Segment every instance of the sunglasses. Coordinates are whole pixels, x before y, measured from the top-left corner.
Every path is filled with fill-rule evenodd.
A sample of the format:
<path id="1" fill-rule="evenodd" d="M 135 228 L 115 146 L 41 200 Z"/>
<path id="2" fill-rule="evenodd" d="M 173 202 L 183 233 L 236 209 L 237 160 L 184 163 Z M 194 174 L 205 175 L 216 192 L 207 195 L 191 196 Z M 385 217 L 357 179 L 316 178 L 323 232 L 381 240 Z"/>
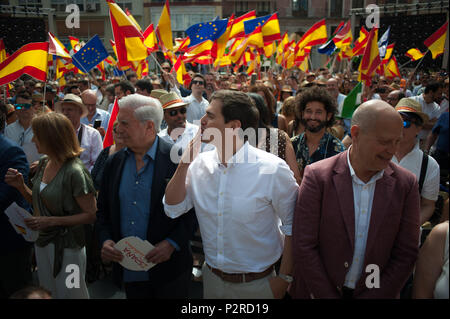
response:
<path id="1" fill-rule="evenodd" d="M 169 67 L 164 67 L 161 69 L 170 71 L 172 69 Z"/>
<path id="2" fill-rule="evenodd" d="M 193 83 L 191 84 L 204 85 L 204 82 L 202 81 L 198 81 L 195 80 L 191 82 Z"/>
<path id="3" fill-rule="evenodd" d="M 21 104 L 14 104 L 16 110 L 26 109 L 30 109 L 32 105 L 27 103 L 23 103 Z"/>
<path id="4" fill-rule="evenodd" d="M 185 108 L 180 108 L 182 109 L 174 110 L 169 110 L 168 113 L 170 116 L 175 116 L 179 113 L 178 112 L 181 114 L 185 114 L 187 111 L 187 109 Z"/>

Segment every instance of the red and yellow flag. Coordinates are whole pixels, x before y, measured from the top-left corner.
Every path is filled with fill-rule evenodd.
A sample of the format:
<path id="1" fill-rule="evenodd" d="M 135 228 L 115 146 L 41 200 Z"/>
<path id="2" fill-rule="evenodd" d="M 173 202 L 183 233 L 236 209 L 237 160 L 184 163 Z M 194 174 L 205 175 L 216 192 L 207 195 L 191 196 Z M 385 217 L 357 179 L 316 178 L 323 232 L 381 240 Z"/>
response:
<path id="1" fill-rule="evenodd" d="M 131 61 L 140 61 L 144 59 L 148 56 L 147 47 L 143 44 L 144 37 L 134 23 L 113 0 L 107 0 L 110 11 L 110 18 L 114 39 L 116 46 L 117 55 L 120 65 L 126 65 Z"/>
<path id="2" fill-rule="evenodd" d="M 425 54 L 420 51 L 419 49 L 415 48 L 410 48 L 405 55 L 411 59 L 413 61 L 415 61 L 421 59 Z"/>
<path id="3" fill-rule="evenodd" d="M 70 55 L 68 50 L 65 47 L 51 32 L 48 32 L 49 38 L 49 49 L 48 53 L 52 55 L 54 55 L 67 59 L 72 59 Z"/>
<path id="4" fill-rule="evenodd" d="M 158 44 L 155 31 L 154 32 L 154 27 L 151 23 L 143 33 L 144 39 L 144 45 L 148 48 L 150 53 L 155 51 L 158 50 Z"/>
<path id="5" fill-rule="evenodd" d="M 266 22 L 262 27 L 261 30 L 263 37 L 263 38 L 265 44 L 272 43 L 273 41 L 280 40 L 281 38 L 279 22 L 277 13 L 274 13 Z"/>
<path id="6" fill-rule="evenodd" d="M 48 57 L 49 42 L 39 42 L 37 43 L 30 43 L 23 46 L 0 64 L 0 86 L 15 80 L 24 74 L 27 74 L 37 79 L 37 80 L 45 82 L 47 77 Z"/>
<path id="7" fill-rule="evenodd" d="M 236 38 L 245 37 L 245 33 L 244 22 L 256 18 L 256 14 L 255 10 L 253 10 L 237 18 L 235 18 L 229 35 L 229 39 Z"/>
<path id="8" fill-rule="evenodd" d="M 103 142 L 103 148 L 106 148 L 114 144 L 113 134 L 113 127 L 115 120 L 116 122 L 117 115 L 119 111 L 118 99 L 116 97 L 115 99 L 111 113 L 111 115 L 108 126 L 106 132 Z"/>
<path id="9" fill-rule="evenodd" d="M 351 23 L 349 20 L 342 28 L 333 38 L 333 42 L 334 42 L 336 47 L 342 50 L 351 45 L 353 39 L 351 27 Z"/>
<path id="10" fill-rule="evenodd" d="M 385 67 L 385 73 L 384 73 L 387 78 L 390 78 L 401 77 L 401 76 L 397 61 L 394 55 L 392 57 L 389 62 Z"/>
<path id="11" fill-rule="evenodd" d="M 365 48 L 367 44 L 369 33 L 364 27 L 365 26 L 362 26 L 360 32 L 359 38 L 354 42 L 353 55 L 353 56 L 357 56 L 365 54 L 364 53 Z"/>
<path id="12" fill-rule="evenodd" d="M 370 86 L 372 77 L 374 73 L 378 67 L 381 63 L 379 54 L 378 41 L 378 28 L 374 28 L 370 31 L 367 43 L 361 63 L 359 67 L 359 74 L 358 81 L 364 81 L 367 86 Z"/>
<path id="13" fill-rule="evenodd" d="M 448 24 L 448 20 L 447 22 L 428 38 L 424 41 L 424 43 L 429 49 L 432 53 L 432 58 L 435 59 L 444 52 L 445 46 L 445 42 L 447 34 Z"/>
<path id="14" fill-rule="evenodd" d="M 166 0 L 166 2 L 163 9 L 161 14 L 160 19 L 156 28 L 156 32 L 160 41 L 162 42 L 161 45 L 163 51 L 173 51 L 173 42 L 171 24 L 170 11 L 169 2 L 170 1 Z"/>
<path id="15" fill-rule="evenodd" d="M 0 39 L 0 63 L 4 61 L 4 59 L 5 61 L 7 57 L 6 54 L 6 50 L 3 39 L 1 37 Z"/>
<path id="16" fill-rule="evenodd" d="M 75 37 L 71 36 L 67 37 L 69 38 L 70 44 L 74 53 L 78 52 L 81 48 L 81 45 L 79 39 Z"/>
<path id="17" fill-rule="evenodd" d="M 175 71 L 177 75 L 177 81 L 181 84 L 182 84 L 186 87 L 188 87 L 191 80 L 190 76 L 189 75 L 186 71 L 182 55 L 180 55 L 174 65 L 172 71 Z"/>
<path id="18" fill-rule="evenodd" d="M 296 48 L 296 52 L 306 47 L 310 47 L 312 46 L 326 43 L 328 39 L 327 37 L 327 33 L 326 28 L 325 19 L 323 19 L 313 25 L 302 37 L 298 43 Z"/>

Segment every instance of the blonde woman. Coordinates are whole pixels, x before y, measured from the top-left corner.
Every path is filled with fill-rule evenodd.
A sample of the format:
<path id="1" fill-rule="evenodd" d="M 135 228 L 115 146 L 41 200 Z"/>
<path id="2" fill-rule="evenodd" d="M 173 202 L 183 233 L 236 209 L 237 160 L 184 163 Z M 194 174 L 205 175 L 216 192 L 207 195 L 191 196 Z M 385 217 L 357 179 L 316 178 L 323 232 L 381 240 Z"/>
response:
<path id="1" fill-rule="evenodd" d="M 35 251 L 40 285 L 52 292 L 52 296 L 56 299 L 69 298 L 89 298 L 85 281 L 86 261 L 84 229 L 82 225 L 93 223 L 96 217 L 96 208 L 95 189 L 90 175 L 79 158 L 82 151 L 70 121 L 62 114 L 52 112 L 35 117 L 32 121 L 33 139 L 39 153 L 45 154 L 39 162 L 37 172 L 32 180 L 33 188 L 29 189 L 24 182 L 22 174 L 14 169 L 10 168 L 5 176 L 5 182 L 18 189 L 27 201 L 33 204 L 34 216 L 25 220 L 27 226 L 33 230 L 39 231 L 39 236 L 35 244 Z M 73 264 L 79 267 L 79 288 L 70 289 L 65 285 L 69 274 L 65 271 L 68 264 Z"/>

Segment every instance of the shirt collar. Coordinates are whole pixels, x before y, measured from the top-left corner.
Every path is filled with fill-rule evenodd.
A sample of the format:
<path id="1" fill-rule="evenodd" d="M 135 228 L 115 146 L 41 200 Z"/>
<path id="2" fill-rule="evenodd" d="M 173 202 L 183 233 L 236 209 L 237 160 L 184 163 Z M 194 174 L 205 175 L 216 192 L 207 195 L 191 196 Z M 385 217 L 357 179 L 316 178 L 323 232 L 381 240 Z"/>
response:
<path id="1" fill-rule="evenodd" d="M 360 179 L 356 174 L 351 164 L 350 159 L 350 150 L 352 146 L 350 146 L 347 152 L 347 162 L 350 170 L 350 174 L 354 182 L 361 185 L 366 185 L 374 183 L 383 176 L 384 172 L 384 169 L 375 174 L 369 181 L 370 182 L 365 183 L 362 181 Z"/>
<path id="2" fill-rule="evenodd" d="M 151 158 L 154 162 L 156 158 L 156 153 L 158 145 L 158 141 L 159 139 L 158 135 L 157 135 L 154 142 L 147 152 L 146 153 L 144 157 Z M 126 146 L 124 150 L 127 155 L 127 156 L 132 153 L 134 154 L 134 152 L 130 149 L 127 147 Z"/>

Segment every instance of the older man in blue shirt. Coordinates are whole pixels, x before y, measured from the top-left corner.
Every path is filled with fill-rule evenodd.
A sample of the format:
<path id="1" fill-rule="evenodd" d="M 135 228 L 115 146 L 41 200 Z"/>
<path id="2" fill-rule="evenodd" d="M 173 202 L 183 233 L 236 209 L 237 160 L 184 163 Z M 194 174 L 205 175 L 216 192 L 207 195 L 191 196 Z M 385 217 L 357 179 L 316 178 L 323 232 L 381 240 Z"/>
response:
<path id="1" fill-rule="evenodd" d="M 117 134 L 122 138 L 127 147 L 111 156 L 105 165 L 104 176 L 99 194 L 97 223 L 102 251 L 102 258 L 106 261 L 120 262 L 124 256 L 113 246 L 122 238 L 136 236 L 151 243 L 155 248 L 146 255 L 147 260 L 158 265 L 147 271 L 136 272 L 124 269 L 117 263 L 113 263 L 113 279 L 118 284 L 124 283 L 127 298 L 188 298 L 189 285 L 192 268 L 192 255 L 188 244 L 194 230 L 194 217 L 193 212 L 182 218 L 172 220 L 165 215 L 162 200 L 166 186 L 176 169 L 176 164 L 171 161 L 170 156 L 171 145 L 157 136 L 162 119 L 163 111 L 160 102 L 155 99 L 137 94 L 122 98 L 119 103 L 120 109 L 118 116 Z"/>

